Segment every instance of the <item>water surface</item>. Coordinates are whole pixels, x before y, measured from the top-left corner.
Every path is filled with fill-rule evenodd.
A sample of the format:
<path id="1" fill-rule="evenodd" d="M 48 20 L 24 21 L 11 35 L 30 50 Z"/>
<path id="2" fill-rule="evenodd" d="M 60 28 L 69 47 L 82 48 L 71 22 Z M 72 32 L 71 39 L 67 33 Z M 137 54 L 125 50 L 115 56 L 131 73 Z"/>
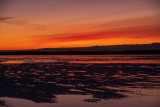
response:
<path id="1" fill-rule="evenodd" d="M 29 56 L 25 56 L 0 56 L 0 106 L 19 107 L 57 107 L 69 107 L 73 106 L 82 107 L 107 107 L 105 106 L 112 107 L 159 107 L 160 91 L 160 55 L 54 55 L 45 55 L 41 56 L 37 55 Z"/>

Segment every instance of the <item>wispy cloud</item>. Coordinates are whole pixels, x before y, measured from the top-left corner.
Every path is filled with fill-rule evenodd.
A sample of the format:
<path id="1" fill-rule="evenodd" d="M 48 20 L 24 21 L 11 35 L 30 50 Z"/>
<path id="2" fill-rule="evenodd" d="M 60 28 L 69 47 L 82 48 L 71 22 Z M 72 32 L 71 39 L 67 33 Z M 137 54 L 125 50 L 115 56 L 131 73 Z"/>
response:
<path id="1" fill-rule="evenodd" d="M 32 23 L 28 21 L 20 20 L 10 20 L 8 19 L 12 19 L 15 17 L 0 17 L 1 24 L 2 23 L 9 24 L 19 26 L 30 28 L 36 29 L 39 30 L 45 30 L 46 28 L 46 26 L 41 24 Z"/>
<path id="2" fill-rule="evenodd" d="M 1 15 L 0 20 L 1 21 L 6 21 L 4 20 L 14 19 L 16 17 L 2 17 Z"/>
<path id="3" fill-rule="evenodd" d="M 158 37 L 160 34 L 160 29 L 156 28 L 152 28 L 154 29 L 146 29 L 130 30 L 119 31 L 105 32 L 105 31 L 93 33 L 74 33 L 64 34 L 50 35 L 46 35 L 32 36 L 32 38 L 34 38 L 36 43 L 40 46 L 41 46 L 52 43 L 65 43 L 81 41 L 81 42 L 85 41 L 96 40 L 105 39 L 122 38 L 160 38 Z"/>

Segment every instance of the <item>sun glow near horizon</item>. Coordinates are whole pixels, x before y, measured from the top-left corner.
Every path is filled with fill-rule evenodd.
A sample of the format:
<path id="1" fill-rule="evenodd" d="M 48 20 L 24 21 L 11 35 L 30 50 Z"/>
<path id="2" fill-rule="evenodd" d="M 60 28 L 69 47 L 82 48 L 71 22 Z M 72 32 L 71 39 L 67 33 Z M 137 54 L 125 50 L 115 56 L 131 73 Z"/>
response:
<path id="1" fill-rule="evenodd" d="M 105 0 L 16 0 L 12 1 L 6 0 L 2 0 L 3 8 L 1 12 L 0 21 L 0 50 L 8 50 L 27 49 L 48 48 L 71 47 L 81 47 L 101 45 L 107 45 L 130 44 L 143 44 L 147 43 L 160 42 L 160 37 L 159 14 L 159 10 L 153 2 L 156 0 L 120 0 L 122 1 L 116 0 L 109 1 Z"/>

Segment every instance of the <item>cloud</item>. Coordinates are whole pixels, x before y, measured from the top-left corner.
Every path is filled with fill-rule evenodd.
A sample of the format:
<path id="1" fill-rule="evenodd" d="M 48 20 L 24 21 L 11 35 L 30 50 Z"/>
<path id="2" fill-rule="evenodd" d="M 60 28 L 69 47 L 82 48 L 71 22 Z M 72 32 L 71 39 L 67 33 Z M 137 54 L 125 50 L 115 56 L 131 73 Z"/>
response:
<path id="1" fill-rule="evenodd" d="M 159 38 L 160 33 L 160 29 L 156 28 L 152 28 L 154 29 L 145 29 L 131 30 L 115 31 L 109 32 L 101 31 L 103 32 L 87 33 L 73 33 L 65 34 L 49 35 L 45 35 L 33 36 L 34 40 L 35 38 L 37 43 L 40 47 L 41 46 L 52 43 L 62 43 L 77 42 L 81 41 L 81 42 L 85 41 L 96 40 L 105 39 L 122 38 L 135 38 L 133 39 L 138 38 Z"/>
<path id="2" fill-rule="evenodd" d="M 16 17 L 0 17 L 0 21 L 3 21 L 15 18 Z"/>
<path id="3" fill-rule="evenodd" d="M 46 28 L 46 26 L 41 24 L 30 23 L 29 21 L 17 20 L 7 20 L 9 19 L 13 19 L 13 17 L 1 17 L 0 19 L 1 23 L 3 23 L 13 25 L 20 26 L 24 27 L 31 28 L 39 30 L 45 30 Z"/>

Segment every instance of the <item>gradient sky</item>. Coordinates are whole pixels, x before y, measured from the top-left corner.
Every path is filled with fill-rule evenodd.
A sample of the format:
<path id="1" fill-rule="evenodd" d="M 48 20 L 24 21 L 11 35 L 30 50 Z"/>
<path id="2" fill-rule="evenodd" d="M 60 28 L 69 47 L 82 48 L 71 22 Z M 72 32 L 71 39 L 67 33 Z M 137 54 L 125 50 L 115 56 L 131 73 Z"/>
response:
<path id="1" fill-rule="evenodd" d="M 156 42 L 160 42 L 159 4 L 158 0 L 1 0 L 0 3 L 0 50 L 10 50 L 25 49 L 48 48 L 71 47 L 83 47 L 87 46 L 104 45 L 129 44 L 140 44 Z"/>

